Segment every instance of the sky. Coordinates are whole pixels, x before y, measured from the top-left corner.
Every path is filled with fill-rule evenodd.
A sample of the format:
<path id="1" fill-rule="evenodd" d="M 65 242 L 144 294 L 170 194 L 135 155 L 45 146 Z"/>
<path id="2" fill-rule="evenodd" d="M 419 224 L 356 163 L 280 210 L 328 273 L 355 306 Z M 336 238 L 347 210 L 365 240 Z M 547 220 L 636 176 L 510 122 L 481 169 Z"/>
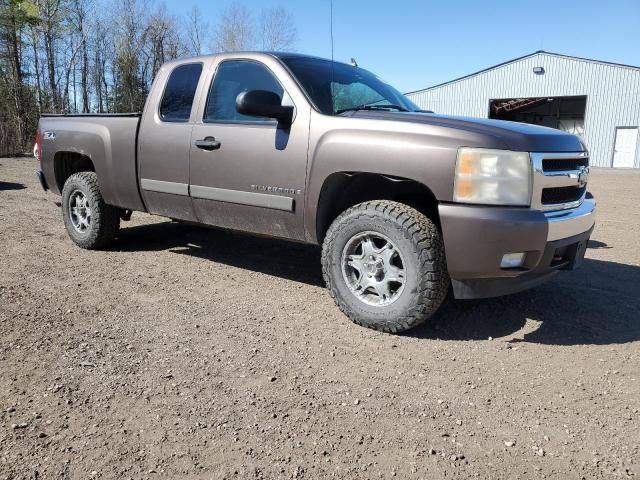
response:
<path id="1" fill-rule="evenodd" d="M 640 0 L 487 0 L 483 1 L 383 0 L 333 0 L 334 55 L 336 60 L 348 62 L 353 56 L 360 66 L 373 72 L 403 92 L 429 87 L 539 50 L 632 65 L 640 66 Z M 184 14 L 196 4 L 212 29 L 216 23 L 216 16 L 228 5 L 238 2 L 257 14 L 265 7 L 283 6 L 291 13 L 298 31 L 297 52 L 331 58 L 330 23 L 330 0 L 165 0 L 168 9 L 176 14 Z"/>

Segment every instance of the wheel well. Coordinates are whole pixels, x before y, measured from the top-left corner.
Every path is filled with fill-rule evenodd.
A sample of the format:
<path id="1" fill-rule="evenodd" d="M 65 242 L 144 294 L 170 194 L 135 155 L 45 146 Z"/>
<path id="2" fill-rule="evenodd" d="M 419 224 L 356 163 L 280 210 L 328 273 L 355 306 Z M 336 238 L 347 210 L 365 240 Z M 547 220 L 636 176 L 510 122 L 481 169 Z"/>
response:
<path id="1" fill-rule="evenodd" d="M 54 157 L 54 170 L 56 183 L 60 192 L 61 192 L 67 179 L 72 175 L 79 172 L 88 171 L 95 172 L 95 168 L 92 161 L 88 156 L 75 152 L 70 152 L 64 151 L 62 152 L 57 152 Z"/>
<path id="2" fill-rule="evenodd" d="M 437 200 L 431 190 L 423 184 L 409 179 L 376 174 L 352 172 L 341 172 L 333 174 L 326 179 L 322 187 L 317 209 L 316 226 L 317 241 L 321 244 L 330 225 L 342 212 L 355 205 L 364 202 L 374 200 L 391 200 L 401 202 L 414 208 L 427 216 L 440 228 Z"/>

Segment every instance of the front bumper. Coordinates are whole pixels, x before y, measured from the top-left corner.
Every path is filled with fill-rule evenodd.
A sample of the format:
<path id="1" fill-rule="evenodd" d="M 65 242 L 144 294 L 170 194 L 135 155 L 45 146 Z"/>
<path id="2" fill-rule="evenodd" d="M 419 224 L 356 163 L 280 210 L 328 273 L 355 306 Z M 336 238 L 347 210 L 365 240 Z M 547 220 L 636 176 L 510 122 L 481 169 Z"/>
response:
<path id="1" fill-rule="evenodd" d="M 461 299 L 484 298 L 504 295 L 524 290 L 544 282 L 560 270 L 574 269 L 584 257 L 587 242 L 594 227 L 596 203 L 589 195 L 580 206 L 569 210 L 550 212 L 522 208 L 488 207 L 451 204 L 440 204 L 439 209 L 448 268 L 452 281 L 455 297 Z M 504 254 L 526 252 L 524 266 L 516 269 L 504 269 L 499 266 Z"/>

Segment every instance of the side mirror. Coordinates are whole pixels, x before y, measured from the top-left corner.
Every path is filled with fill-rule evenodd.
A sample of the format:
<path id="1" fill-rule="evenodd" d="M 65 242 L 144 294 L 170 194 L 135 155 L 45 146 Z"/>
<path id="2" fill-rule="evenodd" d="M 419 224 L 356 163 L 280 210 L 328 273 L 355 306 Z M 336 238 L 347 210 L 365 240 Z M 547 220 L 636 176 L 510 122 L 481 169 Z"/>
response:
<path id="1" fill-rule="evenodd" d="M 293 119 L 293 106 L 282 106 L 282 97 L 273 92 L 262 90 L 253 90 L 240 93 L 236 99 L 236 110 L 242 114 L 251 116 L 273 118 L 283 125 L 290 126 Z"/>

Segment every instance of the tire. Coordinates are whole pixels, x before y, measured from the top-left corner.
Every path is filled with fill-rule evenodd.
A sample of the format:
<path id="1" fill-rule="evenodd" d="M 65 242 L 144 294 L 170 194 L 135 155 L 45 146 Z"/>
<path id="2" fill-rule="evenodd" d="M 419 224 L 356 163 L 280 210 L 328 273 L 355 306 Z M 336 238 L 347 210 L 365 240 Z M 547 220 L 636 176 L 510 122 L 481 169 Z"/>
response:
<path id="1" fill-rule="evenodd" d="M 371 201 L 356 205 L 345 211 L 332 223 L 325 237 L 322 248 L 323 275 L 331 295 L 339 308 L 356 324 L 388 333 L 399 333 L 413 328 L 422 323 L 434 314 L 446 298 L 450 282 L 447 270 L 442 236 L 434 223 L 423 214 L 404 204 L 392 201 Z"/>
<path id="2" fill-rule="evenodd" d="M 97 175 L 93 172 L 82 172 L 71 175 L 65 182 L 62 193 L 62 205 L 63 219 L 68 235 L 75 244 L 84 249 L 97 249 L 106 247 L 112 243 L 119 229 L 120 223 L 120 212 L 118 208 L 106 204 L 100 192 L 97 179 Z M 86 198 L 86 204 L 81 200 Z"/>

